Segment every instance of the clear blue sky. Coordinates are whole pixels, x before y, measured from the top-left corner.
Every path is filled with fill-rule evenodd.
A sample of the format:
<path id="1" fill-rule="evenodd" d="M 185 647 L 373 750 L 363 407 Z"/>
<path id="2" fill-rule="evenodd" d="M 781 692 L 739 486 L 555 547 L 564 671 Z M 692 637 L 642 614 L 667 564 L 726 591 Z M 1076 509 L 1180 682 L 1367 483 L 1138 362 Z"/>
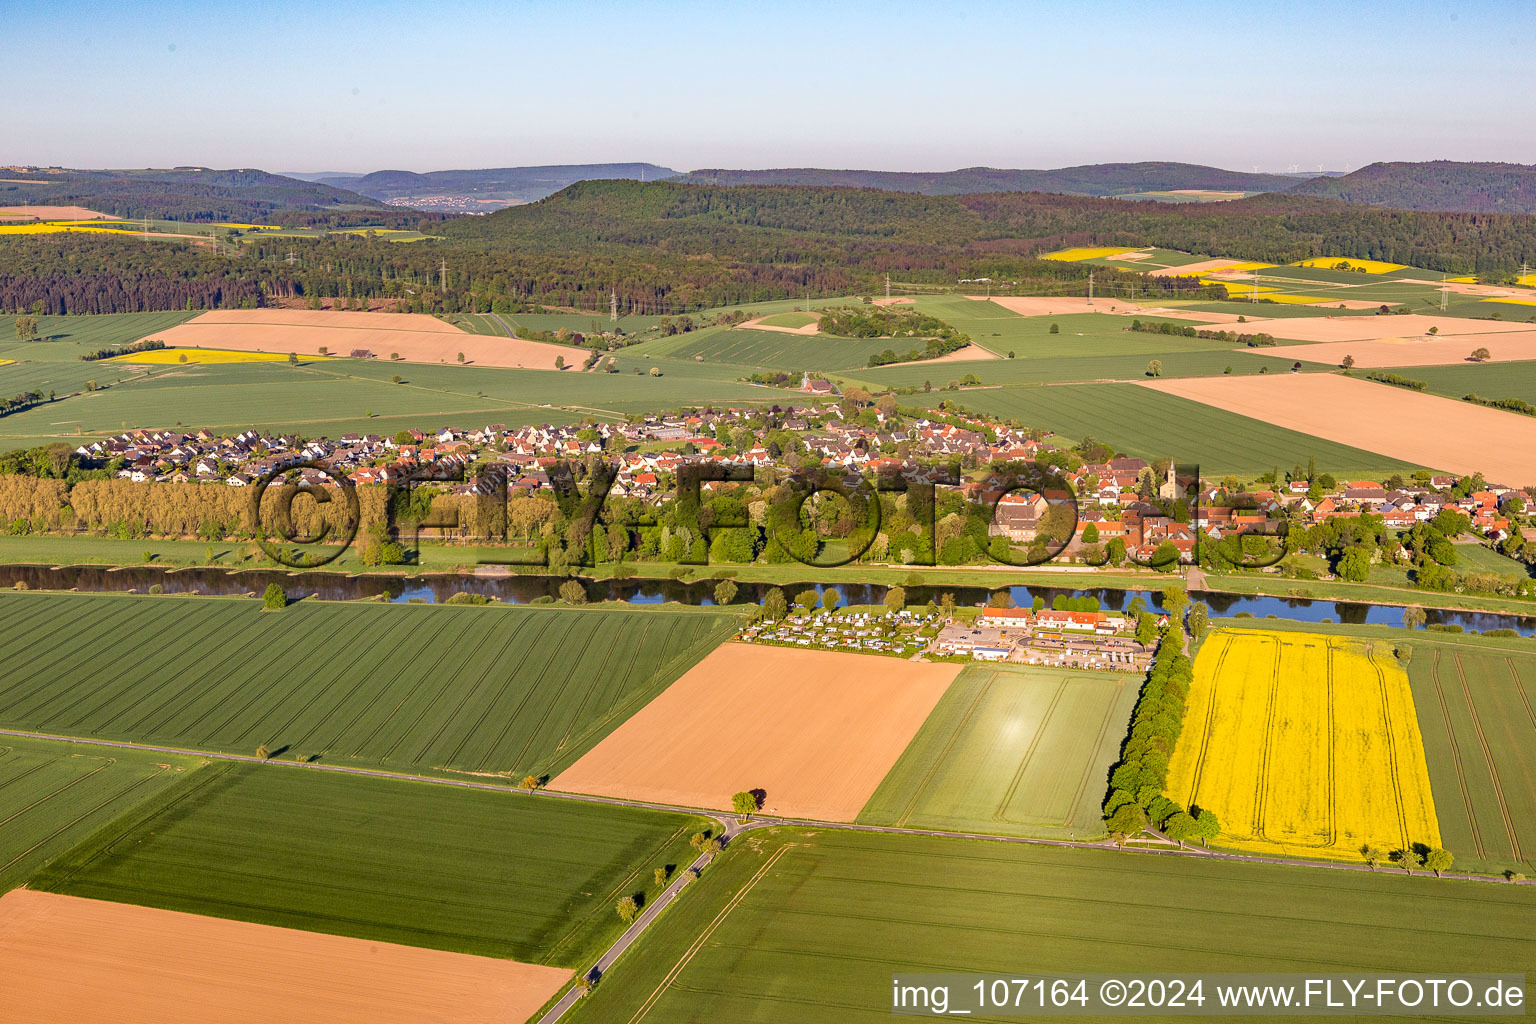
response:
<path id="1" fill-rule="evenodd" d="M 1513 0 L 1476 3 L 1352 0 L 1249 3 L 1075 2 L 870 3 L 518 2 L 165 2 L 149 5 L 54 0 L 7 4 L 0 76 L 0 162 L 97 166 L 256 166 L 274 170 L 436 169 L 546 163 L 646 160 L 678 168 L 816 166 L 921 170 L 969 166 L 1042 167 L 1120 160 L 1167 159 L 1244 169 L 1351 168 L 1376 160 L 1448 158 L 1536 163 L 1530 64 L 1536 2 Z"/>

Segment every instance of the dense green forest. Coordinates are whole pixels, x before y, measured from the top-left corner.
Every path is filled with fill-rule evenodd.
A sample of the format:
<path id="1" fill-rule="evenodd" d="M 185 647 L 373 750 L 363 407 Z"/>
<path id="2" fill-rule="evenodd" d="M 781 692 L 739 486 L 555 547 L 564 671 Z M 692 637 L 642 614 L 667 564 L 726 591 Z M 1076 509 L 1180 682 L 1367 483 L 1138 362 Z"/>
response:
<path id="1" fill-rule="evenodd" d="M 777 186 L 731 188 L 662 182 L 587 181 L 534 204 L 440 222 L 431 229 L 443 238 L 404 245 L 353 235 L 252 239 L 235 254 L 216 255 L 176 243 L 69 234 L 14 236 L 0 240 L 0 311 L 55 313 L 201 308 L 327 297 L 387 299 L 397 308 L 415 311 L 517 311 L 531 304 L 606 309 L 611 288 L 624 312 L 664 314 L 785 297 L 872 294 L 888 275 L 905 285 L 952 287 L 962 279 L 988 278 L 1016 294 L 1080 294 L 1090 271 L 1104 294 L 1209 295 L 1194 277 L 1154 278 L 1106 268 L 1038 259 L 1043 252 L 1075 245 L 1144 245 L 1281 263 L 1319 255 L 1386 260 L 1457 273 L 1504 273 L 1536 258 L 1536 216 L 1427 213 L 1354 206 L 1326 199 L 1271 195 L 1218 204 L 1156 204 L 1032 193 L 932 196 L 858 189 Z"/>

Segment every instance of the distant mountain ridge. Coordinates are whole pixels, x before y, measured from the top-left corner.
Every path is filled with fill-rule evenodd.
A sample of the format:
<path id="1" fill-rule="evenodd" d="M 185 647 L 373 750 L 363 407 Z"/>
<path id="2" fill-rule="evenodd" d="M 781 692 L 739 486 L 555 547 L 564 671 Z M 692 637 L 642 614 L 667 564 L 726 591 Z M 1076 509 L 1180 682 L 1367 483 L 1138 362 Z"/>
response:
<path id="1" fill-rule="evenodd" d="M 481 212 L 541 199 L 579 181 L 604 179 L 657 180 L 675 177 L 678 171 L 648 162 L 534 166 L 416 172 L 401 170 L 381 170 L 357 176 L 318 175 L 314 177 L 332 186 L 352 190 L 377 200 L 418 209 L 463 212 Z"/>
<path id="2" fill-rule="evenodd" d="M 217 169 L 198 167 L 177 167 L 164 169 L 104 169 L 14 168 L 5 172 L 6 181 L 0 183 L 0 207 L 25 203 L 36 205 L 80 205 L 119 217 L 151 217 L 190 221 L 244 221 L 290 212 L 325 213 L 383 208 L 379 201 L 332 185 L 306 181 L 253 168 Z"/>
<path id="3" fill-rule="evenodd" d="M 1054 169 L 1006 169 L 975 167 L 943 172 L 906 172 L 796 168 L 753 170 L 699 169 L 677 177 L 684 183 L 732 186 L 741 185 L 778 185 L 859 187 L 933 195 L 959 195 L 998 192 L 1042 192 L 1096 196 L 1112 196 L 1132 193 L 1189 190 L 1264 192 L 1286 191 L 1296 184 L 1296 179 L 1285 175 L 1242 172 L 1175 162 L 1137 162 L 1085 165 Z"/>
<path id="4" fill-rule="evenodd" d="M 1289 189 L 1293 194 L 1319 196 L 1360 204 L 1426 211 L 1527 214 L 1536 213 L 1536 166 L 1509 163 L 1441 161 L 1418 162 L 1378 162 L 1341 177 L 1313 178 Z"/>

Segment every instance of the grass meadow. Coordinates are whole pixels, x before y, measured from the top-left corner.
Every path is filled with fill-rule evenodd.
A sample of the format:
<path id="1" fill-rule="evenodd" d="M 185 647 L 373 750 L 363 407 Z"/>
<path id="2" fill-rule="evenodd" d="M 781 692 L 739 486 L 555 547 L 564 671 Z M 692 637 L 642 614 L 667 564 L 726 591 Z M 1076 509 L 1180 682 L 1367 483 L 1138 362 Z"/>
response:
<path id="1" fill-rule="evenodd" d="M 37 870 L 119 816 L 155 798 L 202 762 L 195 759 L 148 752 L 107 749 L 0 735 L 0 893 L 27 882 Z"/>
<path id="2" fill-rule="evenodd" d="M 255 600 L 56 593 L 0 596 L 0 608 L 8 627 L 0 646 L 0 660 L 11 667 L 0 682 L 0 726 L 21 730 L 247 754 L 264 745 L 277 756 L 317 758 L 325 763 L 379 765 L 402 771 L 501 774 L 513 779 L 550 773 L 568 765 L 715 646 L 738 621 L 734 615 L 662 610 L 568 609 L 301 602 L 279 612 L 265 612 Z"/>
<path id="3" fill-rule="evenodd" d="M 930 408 L 946 401 L 980 412 L 1047 429 L 1075 441 L 1089 435 L 1128 454 L 1149 459 L 1171 456 L 1182 462 L 1198 463 L 1203 473 L 1210 475 L 1257 473 L 1278 466 L 1291 466 L 1315 458 L 1319 468 L 1339 476 L 1375 476 L 1415 468 L 1399 461 L 1130 384 L 1112 383 L 1076 385 L 978 389 L 914 396 L 914 400 Z"/>
<path id="4" fill-rule="evenodd" d="M 999 972 L 1012 976 L 1075 972 L 1294 972 L 1527 971 L 1536 958 L 1529 921 L 1536 908 L 1536 890 L 1384 873 L 1372 874 L 915 837 L 778 829 L 742 836 L 575 1010 L 577 1023 L 638 1020 L 658 1024 L 714 1020 L 844 1024 L 890 1020 L 892 972 Z"/>
<path id="5" fill-rule="evenodd" d="M 1052 838 L 1089 838 L 1104 835 L 1101 812 L 1108 772 L 1125 735 L 1141 677 L 1123 674 L 1005 665 L 969 665 L 955 681 L 857 819 L 865 824 Z"/>
<path id="6" fill-rule="evenodd" d="M 688 837 L 708 822 L 689 816 L 271 766 L 217 762 L 196 770 L 156 805 L 124 818 L 55 862 L 36 879 L 35 888 L 78 896 L 382 941 L 581 969 L 625 927 L 612 909 L 620 896 L 651 890 L 654 867 L 689 863 Z"/>

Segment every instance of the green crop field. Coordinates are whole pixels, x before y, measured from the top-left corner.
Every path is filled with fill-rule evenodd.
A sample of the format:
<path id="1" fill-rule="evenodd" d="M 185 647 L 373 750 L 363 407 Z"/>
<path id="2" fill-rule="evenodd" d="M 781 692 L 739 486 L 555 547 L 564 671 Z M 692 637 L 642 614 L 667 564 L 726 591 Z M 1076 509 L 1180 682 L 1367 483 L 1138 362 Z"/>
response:
<path id="1" fill-rule="evenodd" d="M 35 871 L 126 811 L 154 799 L 200 762 L 194 759 L 146 752 L 113 750 L 0 735 L 0 893 L 26 882 Z"/>
<path id="2" fill-rule="evenodd" d="M 67 363 L 0 366 L 0 387 L 14 378 L 17 391 L 45 385 L 42 378 L 55 377 L 61 396 L 93 378 L 108 387 L 0 418 L 0 438 L 21 446 L 52 438 L 108 434 L 131 428 L 203 427 L 226 434 L 252 428 L 332 436 L 351 431 L 387 434 L 406 427 L 429 427 L 449 423 L 471 428 L 494 422 L 514 425 L 622 419 L 624 413 L 714 402 L 767 402 L 784 400 L 785 394 L 736 381 L 746 371 L 623 353 L 617 355 L 621 373 L 583 373 L 399 363 L 375 360 L 336 360 L 291 366 L 284 362 L 162 366 L 148 372 L 125 364 Z M 652 367 L 663 370 L 660 378 L 649 374 Z"/>
<path id="3" fill-rule="evenodd" d="M 1398 367 L 1388 370 L 1402 376 L 1426 382 L 1430 392 L 1457 399 L 1473 393 L 1489 399 L 1517 398 L 1536 405 L 1536 361 L 1516 361 L 1496 363 Z"/>
<path id="4" fill-rule="evenodd" d="M 861 383 L 878 391 L 888 388 L 921 387 L 926 383 L 937 389 L 972 374 L 985 386 L 1064 383 L 1123 382 L 1147 379 L 1146 368 L 1153 358 L 1163 363 L 1163 377 L 1217 376 L 1230 370 L 1232 375 L 1256 375 L 1264 363 L 1249 356 L 1246 348 L 1231 345 L 1217 351 L 1180 351 L 1166 348 L 1178 340 L 1137 334 L 1148 339 L 1145 349 L 1128 354 L 959 361 L 939 363 L 923 362 L 844 371 L 833 375 L 837 379 Z M 904 404 L 914 399 L 902 397 Z"/>
<path id="5" fill-rule="evenodd" d="M 741 838 L 576 1009 L 578 1022 L 635 1021 L 644 1007 L 646 1024 L 704 1021 L 781 1021 L 810 1024 L 890 1020 L 892 972 L 998 972 L 1017 977 L 1087 971 L 1157 973 L 1271 971 L 1298 972 L 1528 971 L 1536 959 L 1536 938 L 1528 924 L 1536 910 L 1536 889 L 1381 873 L 1372 874 L 915 837 L 781 830 Z"/>
<path id="6" fill-rule="evenodd" d="M 362 938 L 578 968 L 624 928 L 612 907 L 620 896 L 650 890 L 653 867 L 689 863 L 688 836 L 709 824 L 695 817 L 273 766 L 215 763 L 198 770 L 158 805 L 126 818 L 56 862 L 36 879 L 36 888 L 87 897 Z"/>
<path id="7" fill-rule="evenodd" d="M 691 611 L 353 604 L 302 602 L 273 614 L 254 601 L 83 594 L 2 594 L 0 608 L 7 625 L 0 660 L 9 667 L 0 683 L 0 725 L 14 729 L 249 754 L 261 746 L 289 756 L 317 756 L 326 763 L 383 765 L 401 770 L 522 774 L 552 772 L 573 761 L 716 645 L 738 620 L 733 615 Z"/>
<path id="8" fill-rule="evenodd" d="M 645 343 L 621 354 L 636 361 L 648 354 L 665 356 L 678 360 L 694 360 L 697 356 L 707 363 L 726 363 L 738 368 L 753 367 L 792 370 L 835 370 L 866 366 L 870 356 L 889 348 L 901 348 L 901 344 L 888 340 L 864 340 L 815 335 L 800 335 L 743 328 L 708 327 L 697 331 Z"/>
<path id="9" fill-rule="evenodd" d="M 1536 865 L 1536 710 L 1536 656 L 1508 650 L 1471 650 L 1420 639 L 1417 634 L 1412 641 L 1414 653 L 1409 672 L 1444 847 L 1457 857 L 1458 866 L 1485 871 L 1518 870 L 1529 873 Z"/>
<path id="10" fill-rule="evenodd" d="M 790 312 L 769 315 L 760 321 L 767 326 L 796 329 L 818 322 L 819 317 L 813 314 L 802 312 Z"/>
<path id="11" fill-rule="evenodd" d="M 1106 790 L 1109 769 L 1124 738 L 1141 677 L 1122 674 L 1001 665 L 972 665 L 962 671 L 857 819 L 868 824 L 1055 838 L 1086 838 L 1104 835 L 1100 809 Z"/>
<path id="12" fill-rule="evenodd" d="M 1099 384 L 977 389 L 914 396 L 911 400 L 930 408 L 944 402 L 1052 431 L 1074 440 L 1090 435 L 1131 455 L 1149 459 L 1170 456 L 1184 462 L 1198 463 L 1206 475 L 1253 473 L 1316 459 L 1319 468 L 1339 476 L 1376 476 L 1414 468 L 1398 461 L 1131 384 Z"/>

